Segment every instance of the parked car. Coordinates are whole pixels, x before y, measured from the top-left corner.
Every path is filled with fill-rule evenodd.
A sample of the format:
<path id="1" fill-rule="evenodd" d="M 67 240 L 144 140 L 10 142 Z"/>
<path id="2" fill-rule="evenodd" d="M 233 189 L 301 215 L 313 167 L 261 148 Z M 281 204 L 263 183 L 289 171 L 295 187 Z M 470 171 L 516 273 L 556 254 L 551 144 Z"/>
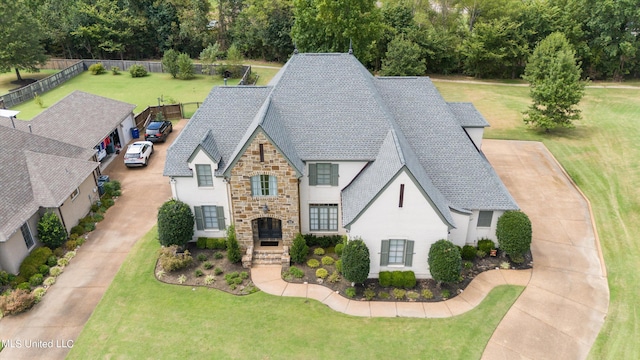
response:
<path id="1" fill-rule="evenodd" d="M 153 142 L 165 142 L 168 134 L 172 132 L 172 123 L 169 121 L 155 121 L 148 124 L 145 133 L 145 140 Z"/>
<path id="2" fill-rule="evenodd" d="M 124 162 L 127 167 L 140 166 L 147 166 L 149 158 L 153 152 L 153 143 L 149 141 L 137 141 L 130 145 L 129 146 L 124 156 Z"/>

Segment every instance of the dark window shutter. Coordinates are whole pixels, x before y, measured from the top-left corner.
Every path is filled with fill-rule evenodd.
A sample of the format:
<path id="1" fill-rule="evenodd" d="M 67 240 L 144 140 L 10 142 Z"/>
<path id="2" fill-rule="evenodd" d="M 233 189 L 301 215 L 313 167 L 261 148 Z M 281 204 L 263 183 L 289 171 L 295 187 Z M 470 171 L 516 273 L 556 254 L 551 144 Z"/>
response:
<path id="1" fill-rule="evenodd" d="M 331 186 L 338 186 L 339 172 L 339 164 L 331 164 Z"/>
<path id="2" fill-rule="evenodd" d="M 198 206 L 196 206 L 195 208 L 194 206 L 195 214 L 196 226 L 197 230 L 204 230 L 203 215 L 202 208 Z"/>
<path id="3" fill-rule="evenodd" d="M 414 245 L 414 241 L 408 240 L 406 240 L 405 249 L 405 266 L 412 266 L 413 253 Z"/>
<path id="4" fill-rule="evenodd" d="M 380 261 L 380 266 L 384 266 L 388 265 L 389 255 L 390 244 L 389 240 L 382 240 L 381 248 Z"/>
<path id="5" fill-rule="evenodd" d="M 310 186 L 314 186 L 317 185 L 317 177 L 316 164 L 309 164 L 309 184 Z"/>
<path id="6" fill-rule="evenodd" d="M 220 206 L 218 206 L 217 209 L 217 218 L 218 228 L 219 230 L 223 230 L 226 228 L 225 223 L 224 212 L 224 208 Z"/>

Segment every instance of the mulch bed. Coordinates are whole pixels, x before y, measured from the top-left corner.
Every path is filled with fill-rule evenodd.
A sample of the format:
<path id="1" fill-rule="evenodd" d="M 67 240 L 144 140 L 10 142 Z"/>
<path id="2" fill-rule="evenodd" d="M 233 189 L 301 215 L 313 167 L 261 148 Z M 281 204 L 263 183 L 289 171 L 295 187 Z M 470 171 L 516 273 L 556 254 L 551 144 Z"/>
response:
<path id="1" fill-rule="evenodd" d="M 471 268 L 463 268 L 462 273 L 463 280 L 458 283 L 438 285 L 433 279 L 418 279 L 415 288 L 407 290 L 407 294 L 412 291 L 415 298 L 411 299 L 406 296 L 400 299 L 394 298 L 393 287 L 381 287 L 377 279 L 368 279 L 364 285 L 358 283 L 354 286 L 341 276 L 339 281 L 331 282 L 326 279 L 317 279 L 316 274 L 317 268 L 311 268 L 305 263 L 293 265 L 304 272 L 303 278 L 297 278 L 284 273 L 283 277 L 287 282 L 299 283 L 319 284 L 339 293 L 346 297 L 347 288 L 355 287 L 356 293 L 354 299 L 364 300 L 365 289 L 371 289 L 375 294 L 370 301 L 382 301 L 433 302 L 442 301 L 454 297 L 463 291 L 477 275 L 485 271 L 499 268 L 508 264 L 510 269 L 530 269 L 533 264 L 532 256 L 530 252 L 524 255 L 525 261 L 521 264 L 514 264 L 504 252 L 498 251 L 496 256 L 487 256 L 483 258 L 476 257 Z M 330 256 L 337 260 L 338 256 L 334 253 L 330 253 L 320 256 L 312 254 L 315 248 L 311 248 L 309 259 L 316 259 L 320 261 L 323 256 Z M 335 271 L 335 265 L 324 265 L 319 266 L 327 269 L 330 275 Z M 433 294 L 433 298 L 425 298 L 422 290 L 428 290 Z M 449 297 L 443 297 L 443 292 L 449 292 Z"/>
<path id="2" fill-rule="evenodd" d="M 234 295 L 246 295 L 259 291 L 252 282 L 250 276 L 250 269 L 243 268 L 240 263 L 230 263 L 225 250 L 198 249 L 193 243 L 189 243 L 187 249 L 193 258 L 192 265 L 182 269 L 170 272 L 166 270 L 161 277 L 157 276 L 162 269 L 158 260 L 155 269 L 155 274 L 157 279 L 162 282 L 172 284 L 188 286 L 202 286 L 221 290 Z M 227 283 L 225 279 L 225 275 L 235 273 L 240 274 L 244 272 L 249 276 L 242 283 L 234 286 Z M 208 285 L 204 283 L 208 274 L 214 276 L 215 280 L 212 284 Z M 202 261 L 197 259 L 200 254 L 205 254 L 206 260 Z M 216 260 L 215 253 L 222 253 L 222 258 Z M 207 262 L 213 265 L 209 270 L 204 267 Z M 221 274 L 215 275 L 215 268 L 222 270 Z M 196 270 L 200 270 L 203 274 L 196 277 Z M 184 275 L 184 280 L 182 283 L 178 280 Z"/>

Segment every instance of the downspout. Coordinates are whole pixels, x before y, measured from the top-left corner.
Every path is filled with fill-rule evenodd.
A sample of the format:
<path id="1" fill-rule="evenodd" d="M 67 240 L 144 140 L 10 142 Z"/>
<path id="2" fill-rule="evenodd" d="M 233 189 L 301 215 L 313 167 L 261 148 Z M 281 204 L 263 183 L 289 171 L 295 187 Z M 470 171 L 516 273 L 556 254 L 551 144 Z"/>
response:
<path id="1" fill-rule="evenodd" d="M 230 218 L 230 223 L 235 225 L 234 217 L 233 204 L 231 196 L 231 189 L 230 178 L 223 178 L 226 183 L 227 192 L 227 196 L 228 206 Z"/>

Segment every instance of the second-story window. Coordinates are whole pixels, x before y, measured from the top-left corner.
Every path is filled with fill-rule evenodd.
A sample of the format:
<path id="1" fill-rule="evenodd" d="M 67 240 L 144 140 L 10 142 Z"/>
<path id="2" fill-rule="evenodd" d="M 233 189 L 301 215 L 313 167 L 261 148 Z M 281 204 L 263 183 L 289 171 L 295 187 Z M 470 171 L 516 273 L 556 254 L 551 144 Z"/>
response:
<path id="1" fill-rule="evenodd" d="M 256 175 L 251 178 L 252 196 L 277 196 L 277 177 L 269 175 Z"/>

